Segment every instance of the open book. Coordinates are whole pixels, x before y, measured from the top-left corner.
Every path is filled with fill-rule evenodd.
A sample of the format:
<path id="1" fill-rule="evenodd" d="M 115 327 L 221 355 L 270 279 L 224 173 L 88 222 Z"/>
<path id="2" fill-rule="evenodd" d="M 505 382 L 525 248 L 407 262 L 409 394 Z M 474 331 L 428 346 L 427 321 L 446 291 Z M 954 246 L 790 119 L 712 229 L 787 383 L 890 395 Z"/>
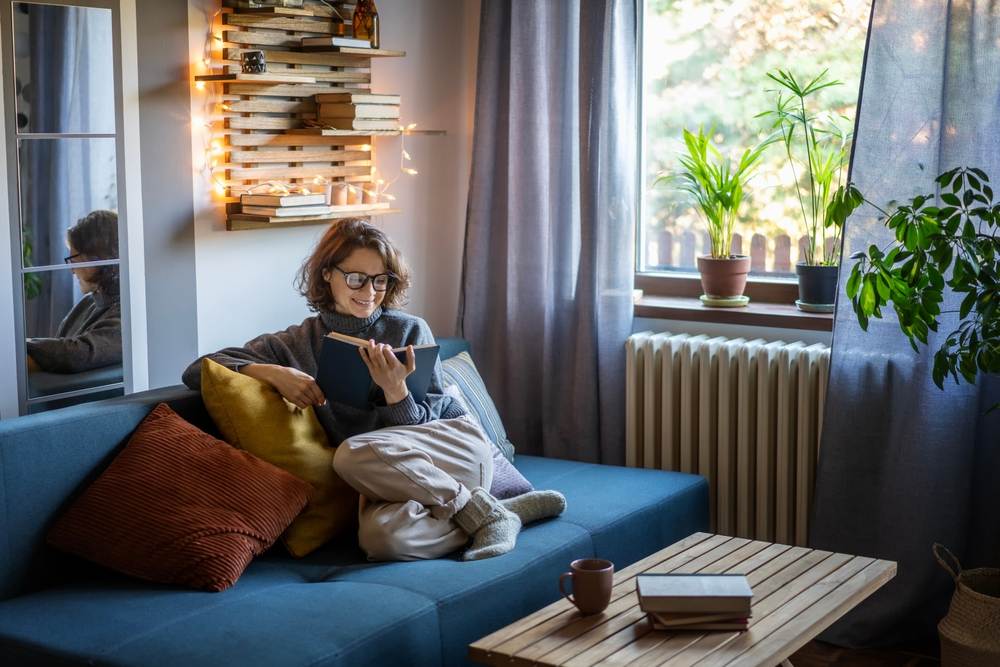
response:
<path id="1" fill-rule="evenodd" d="M 323 340 L 316 379 L 327 400 L 342 403 L 361 409 L 369 409 L 382 392 L 373 381 L 358 348 L 369 344 L 366 340 L 331 331 Z M 407 387 L 415 402 L 422 402 L 426 396 L 439 352 L 439 346 L 435 344 L 413 346 L 417 369 L 406 378 Z M 392 349 L 399 361 L 406 365 L 406 347 Z"/>

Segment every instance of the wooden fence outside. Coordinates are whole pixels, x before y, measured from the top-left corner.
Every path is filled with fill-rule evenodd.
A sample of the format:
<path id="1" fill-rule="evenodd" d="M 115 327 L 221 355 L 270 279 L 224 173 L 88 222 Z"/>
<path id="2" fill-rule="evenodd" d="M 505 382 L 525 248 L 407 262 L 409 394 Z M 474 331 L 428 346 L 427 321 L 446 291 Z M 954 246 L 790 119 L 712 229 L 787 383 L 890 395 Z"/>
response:
<path id="1" fill-rule="evenodd" d="M 744 237 L 738 233 L 734 235 L 731 250 L 733 255 L 750 254 L 752 272 L 793 273 L 795 264 L 805 260 L 808 237 L 804 235 L 798 239 L 794 261 L 792 255 L 792 239 L 787 235 L 772 236 L 773 244 L 769 243 L 769 238 L 759 233 L 751 235 L 748 252 L 744 250 Z M 662 230 L 656 235 L 655 266 L 649 268 L 696 268 L 696 256 L 710 253 L 711 243 L 709 235 L 703 231 L 700 235 L 690 231 L 677 234 L 667 230 Z M 834 239 L 829 236 L 826 240 L 827 253 L 833 247 Z"/>

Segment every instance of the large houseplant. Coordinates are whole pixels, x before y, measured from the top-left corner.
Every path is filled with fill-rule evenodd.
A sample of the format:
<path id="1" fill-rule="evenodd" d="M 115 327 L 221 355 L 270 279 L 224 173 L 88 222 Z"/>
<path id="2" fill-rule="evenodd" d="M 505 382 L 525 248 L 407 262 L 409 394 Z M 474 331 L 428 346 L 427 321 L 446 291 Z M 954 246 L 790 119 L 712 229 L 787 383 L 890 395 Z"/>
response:
<path id="1" fill-rule="evenodd" d="M 778 131 L 795 181 L 795 189 L 806 237 L 804 256 L 795 268 L 799 279 L 799 299 L 797 304 L 800 309 L 827 311 L 832 310 L 835 298 L 843 225 L 846 219 L 863 201 L 862 194 L 845 180 L 850 156 L 851 133 L 842 129 L 832 114 L 819 115 L 807 107 L 807 100 L 822 90 L 842 83 L 828 78 L 826 70 L 809 82 L 800 82 L 791 72 L 779 69 L 766 75 L 781 87 L 777 92 L 774 107 L 758 116 L 773 118 L 773 128 Z"/>
<path id="2" fill-rule="evenodd" d="M 724 306 L 744 306 L 749 300 L 743 296 L 751 261 L 747 255 L 731 255 L 733 236 L 748 182 L 752 177 L 767 146 L 773 139 L 766 139 L 753 148 L 746 149 L 735 164 L 717 149 L 703 128 L 699 127 L 697 135 L 684 129 L 683 136 L 686 152 L 679 156 L 681 170 L 671 173 L 660 173 L 653 185 L 665 181 L 677 183 L 679 188 L 690 195 L 706 225 L 711 245 L 709 254 L 696 258 L 704 292 L 701 301 L 707 305 Z"/>
<path id="3" fill-rule="evenodd" d="M 894 232 L 895 240 L 882 249 L 874 245 L 851 256 L 855 262 L 846 285 L 846 291 L 862 329 L 867 330 L 870 318 L 881 318 L 883 307 L 891 304 L 897 314 L 899 326 L 916 351 L 918 342 L 927 345 L 929 330 L 937 332 L 945 288 L 964 295 L 957 311 L 958 325 L 935 354 L 932 375 L 934 383 L 941 389 L 946 378 L 974 383 L 979 372 L 1000 373 L 1000 205 L 993 202 L 994 194 L 987 174 L 979 168 L 956 168 L 943 173 L 936 180 L 940 194 L 923 194 L 893 208 L 891 212 L 881 211 L 886 226 Z"/>

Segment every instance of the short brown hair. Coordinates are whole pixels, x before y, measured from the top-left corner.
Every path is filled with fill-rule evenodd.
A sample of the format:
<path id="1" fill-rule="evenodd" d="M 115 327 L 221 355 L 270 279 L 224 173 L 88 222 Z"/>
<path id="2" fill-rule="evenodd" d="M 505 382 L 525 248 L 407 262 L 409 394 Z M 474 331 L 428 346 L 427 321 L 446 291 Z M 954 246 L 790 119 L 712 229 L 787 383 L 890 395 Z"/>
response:
<path id="1" fill-rule="evenodd" d="M 112 210 L 95 210 L 79 220 L 67 230 L 67 238 L 76 253 L 86 255 L 89 260 L 115 259 L 119 258 L 118 235 L 118 215 Z M 119 266 L 97 266 L 95 282 L 101 292 L 113 296 L 119 294 Z"/>
<path id="2" fill-rule="evenodd" d="M 378 252 L 388 271 L 394 277 L 386 291 L 382 306 L 389 308 L 398 307 L 405 304 L 405 294 L 410 285 L 409 272 L 400 253 L 384 232 L 360 218 L 349 218 L 335 222 L 322 237 L 309 258 L 303 263 L 296 280 L 296 287 L 307 300 L 311 311 L 331 311 L 335 310 L 333 297 L 329 285 L 322 275 L 344 261 L 355 249 L 368 248 Z"/>

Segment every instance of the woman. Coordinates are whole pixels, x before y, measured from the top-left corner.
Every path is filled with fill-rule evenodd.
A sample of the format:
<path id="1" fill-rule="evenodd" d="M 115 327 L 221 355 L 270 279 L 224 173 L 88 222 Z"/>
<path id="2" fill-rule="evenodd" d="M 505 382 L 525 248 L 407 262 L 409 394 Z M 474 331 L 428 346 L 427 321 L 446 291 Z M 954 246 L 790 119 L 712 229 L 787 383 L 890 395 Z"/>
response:
<path id="1" fill-rule="evenodd" d="M 77 373 L 122 362 L 121 319 L 118 266 L 101 266 L 71 269 L 84 296 L 70 311 L 59 325 L 54 338 L 27 338 L 28 368 L 33 371 L 39 370 L 58 373 Z M 90 212 L 67 231 L 67 244 L 70 254 L 63 260 L 70 264 L 114 258 L 118 257 L 118 221 L 116 212 L 104 210 Z"/>
<path id="2" fill-rule="evenodd" d="M 261 335 L 240 348 L 227 348 L 207 357 L 225 366 L 272 385 L 283 397 L 300 408 L 313 407 L 332 443 L 339 443 L 334 461 L 335 471 L 361 494 L 359 543 L 372 560 L 409 560 L 441 557 L 473 541 L 462 557 L 469 561 L 499 555 L 513 548 L 522 522 L 559 514 L 566 504 L 557 492 L 534 492 L 502 503 L 487 493 L 492 479 L 491 443 L 458 403 L 442 392 L 439 367 L 435 371 L 425 399 L 418 403 L 406 389 L 405 378 L 415 369 L 412 346 L 434 342 L 431 332 L 424 320 L 399 310 L 410 282 L 408 272 L 398 251 L 381 231 L 360 219 L 346 219 L 332 225 L 301 269 L 297 285 L 316 315 L 279 333 Z M 322 340 L 331 330 L 368 340 L 368 346 L 358 349 L 379 391 L 372 409 L 365 410 L 327 401 L 315 380 Z M 200 386 L 200 359 L 186 369 L 182 379 L 191 388 Z M 405 365 L 392 352 L 392 347 L 408 346 Z"/>

